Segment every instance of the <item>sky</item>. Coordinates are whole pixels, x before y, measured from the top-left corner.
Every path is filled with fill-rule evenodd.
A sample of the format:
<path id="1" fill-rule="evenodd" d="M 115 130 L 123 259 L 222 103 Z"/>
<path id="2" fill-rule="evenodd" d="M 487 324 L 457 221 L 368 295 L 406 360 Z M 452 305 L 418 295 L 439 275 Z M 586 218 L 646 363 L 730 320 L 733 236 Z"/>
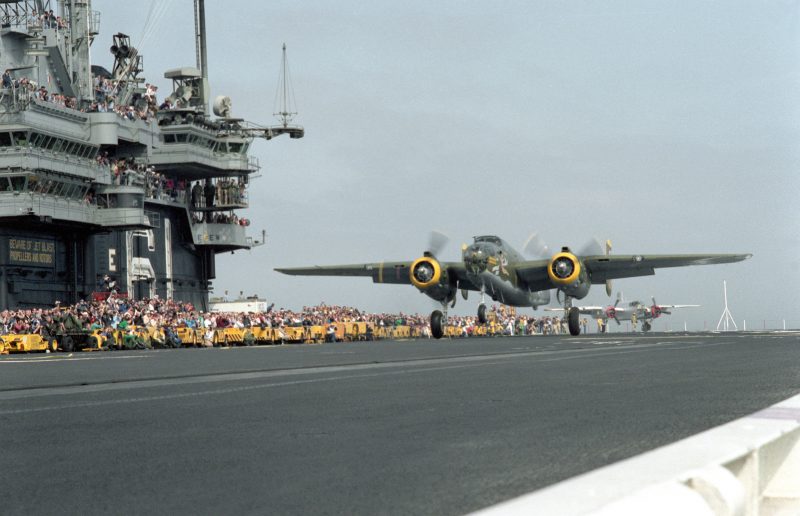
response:
<path id="1" fill-rule="evenodd" d="M 656 330 L 715 328 L 723 309 L 723 280 L 727 280 L 729 309 L 741 328 L 800 326 L 800 2 L 694 1 L 632 2 L 614 1 L 451 1 L 358 2 L 209 0 L 206 5 L 211 96 L 230 95 L 234 116 L 272 126 L 284 42 L 303 139 L 258 140 L 251 149 L 263 168 L 250 187 L 251 235 L 267 232 L 267 246 L 218 256 L 214 295 L 258 295 L 279 306 L 294 309 L 323 302 L 375 311 L 430 313 L 438 305 L 411 286 L 373 285 L 369 278 L 308 278 L 279 275 L 272 268 L 416 259 L 426 249 L 430 230 L 445 232 L 452 240 L 439 259 L 459 261 L 461 244 L 480 234 L 498 234 L 519 250 L 530 234 L 537 231 L 552 248 L 581 246 L 591 238 L 610 239 L 618 254 L 753 252 L 753 259 L 737 264 L 658 270 L 654 276 L 616 281 L 625 299 L 701 305 L 656 322 Z M 192 0 L 93 1 L 91 8 L 101 11 L 101 33 L 91 49 L 93 62 L 111 68 L 110 40 L 117 31 L 127 33 L 144 57 L 145 76 L 167 95 L 171 85 L 162 77 L 165 69 L 196 65 Z M 578 305 L 613 304 L 599 284 Z M 474 314 L 478 295 L 461 300 L 450 313 Z"/>

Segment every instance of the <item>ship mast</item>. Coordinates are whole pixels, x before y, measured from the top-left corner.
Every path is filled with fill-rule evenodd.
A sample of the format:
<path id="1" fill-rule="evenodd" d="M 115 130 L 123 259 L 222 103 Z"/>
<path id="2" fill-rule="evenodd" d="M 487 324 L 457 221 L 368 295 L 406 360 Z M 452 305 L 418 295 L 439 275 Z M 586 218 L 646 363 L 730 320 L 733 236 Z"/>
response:
<path id="1" fill-rule="evenodd" d="M 286 53 L 286 44 L 284 43 L 282 49 L 282 65 L 279 80 L 279 86 L 276 92 L 276 106 L 280 101 L 280 106 L 278 111 L 273 113 L 286 129 L 294 117 L 298 113 L 295 111 L 291 111 L 293 103 L 293 95 L 289 78 L 288 67 L 288 63 Z"/>
<path id="2" fill-rule="evenodd" d="M 196 54 L 197 66 L 201 73 L 201 81 L 200 92 L 205 113 L 208 113 L 208 69 L 207 58 L 206 35 L 205 17 L 204 0 L 194 0 L 195 27 L 196 33 Z"/>

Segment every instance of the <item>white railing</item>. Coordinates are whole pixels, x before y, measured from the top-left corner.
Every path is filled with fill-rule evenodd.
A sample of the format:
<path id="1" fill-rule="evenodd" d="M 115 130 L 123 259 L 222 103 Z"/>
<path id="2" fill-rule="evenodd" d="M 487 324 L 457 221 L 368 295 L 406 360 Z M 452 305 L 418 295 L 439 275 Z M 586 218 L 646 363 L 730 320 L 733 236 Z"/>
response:
<path id="1" fill-rule="evenodd" d="M 689 516 L 715 514 L 735 515 L 784 514 L 800 514 L 800 394 L 759 412 L 677 442 L 475 513 L 484 516 L 519 514 L 604 515 L 680 514 Z"/>

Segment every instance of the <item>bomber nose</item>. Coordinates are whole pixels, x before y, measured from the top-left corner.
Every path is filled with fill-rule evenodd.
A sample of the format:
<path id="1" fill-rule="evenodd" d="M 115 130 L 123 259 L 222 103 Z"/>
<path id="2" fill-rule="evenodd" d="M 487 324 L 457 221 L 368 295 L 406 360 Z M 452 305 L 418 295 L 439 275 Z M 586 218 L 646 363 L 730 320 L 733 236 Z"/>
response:
<path id="1" fill-rule="evenodd" d="M 470 247 L 464 251 L 463 259 L 468 270 L 473 273 L 477 274 L 482 272 L 486 269 L 488 256 L 480 247 Z"/>

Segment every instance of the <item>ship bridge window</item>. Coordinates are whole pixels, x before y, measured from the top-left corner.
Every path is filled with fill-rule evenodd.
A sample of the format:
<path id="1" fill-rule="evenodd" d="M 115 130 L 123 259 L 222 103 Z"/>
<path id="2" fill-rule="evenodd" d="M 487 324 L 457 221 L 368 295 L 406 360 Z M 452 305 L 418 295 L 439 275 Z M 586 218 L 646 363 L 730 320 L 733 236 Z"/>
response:
<path id="1" fill-rule="evenodd" d="M 243 144 L 241 143 L 230 143 L 228 144 L 229 150 L 229 152 L 234 153 L 240 153 L 243 146 Z"/>
<path id="2" fill-rule="evenodd" d="M 40 133 L 33 133 L 31 136 L 31 145 L 37 147 L 42 147 L 44 142 L 46 138 L 46 136 Z"/>
<path id="3" fill-rule="evenodd" d="M 165 134 L 164 137 L 164 142 L 167 144 L 175 143 L 175 135 L 171 134 Z"/>
<path id="4" fill-rule="evenodd" d="M 15 145 L 20 146 L 27 146 L 29 141 L 29 133 L 26 131 L 13 131 L 12 134 L 14 141 Z"/>
<path id="5" fill-rule="evenodd" d="M 11 190 L 20 192 L 25 190 L 26 186 L 26 176 L 14 176 L 10 178 L 11 186 Z"/>
<path id="6" fill-rule="evenodd" d="M 49 194 L 55 196 L 61 196 L 64 186 L 64 184 L 60 182 L 54 181 L 49 190 Z"/>
<path id="7" fill-rule="evenodd" d="M 10 133 L 4 132 L 0 132 L 0 146 L 7 147 L 7 146 L 11 146 L 11 137 Z"/>
<path id="8" fill-rule="evenodd" d="M 187 134 L 183 133 L 175 134 L 176 140 L 179 143 L 186 143 L 187 141 Z"/>
<path id="9" fill-rule="evenodd" d="M 43 180 L 39 182 L 37 189 L 37 193 L 46 194 L 48 194 L 53 187 L 53 181 L 49 179 L 45 180 Z"/>
<path id="10" fill-rule="evenodd" d="M 75 191 L 77 190 L 76 185 L 71 184 L 67 183 L 62 190 L 62 196 L 68 198 L 74 198 Z"/>

